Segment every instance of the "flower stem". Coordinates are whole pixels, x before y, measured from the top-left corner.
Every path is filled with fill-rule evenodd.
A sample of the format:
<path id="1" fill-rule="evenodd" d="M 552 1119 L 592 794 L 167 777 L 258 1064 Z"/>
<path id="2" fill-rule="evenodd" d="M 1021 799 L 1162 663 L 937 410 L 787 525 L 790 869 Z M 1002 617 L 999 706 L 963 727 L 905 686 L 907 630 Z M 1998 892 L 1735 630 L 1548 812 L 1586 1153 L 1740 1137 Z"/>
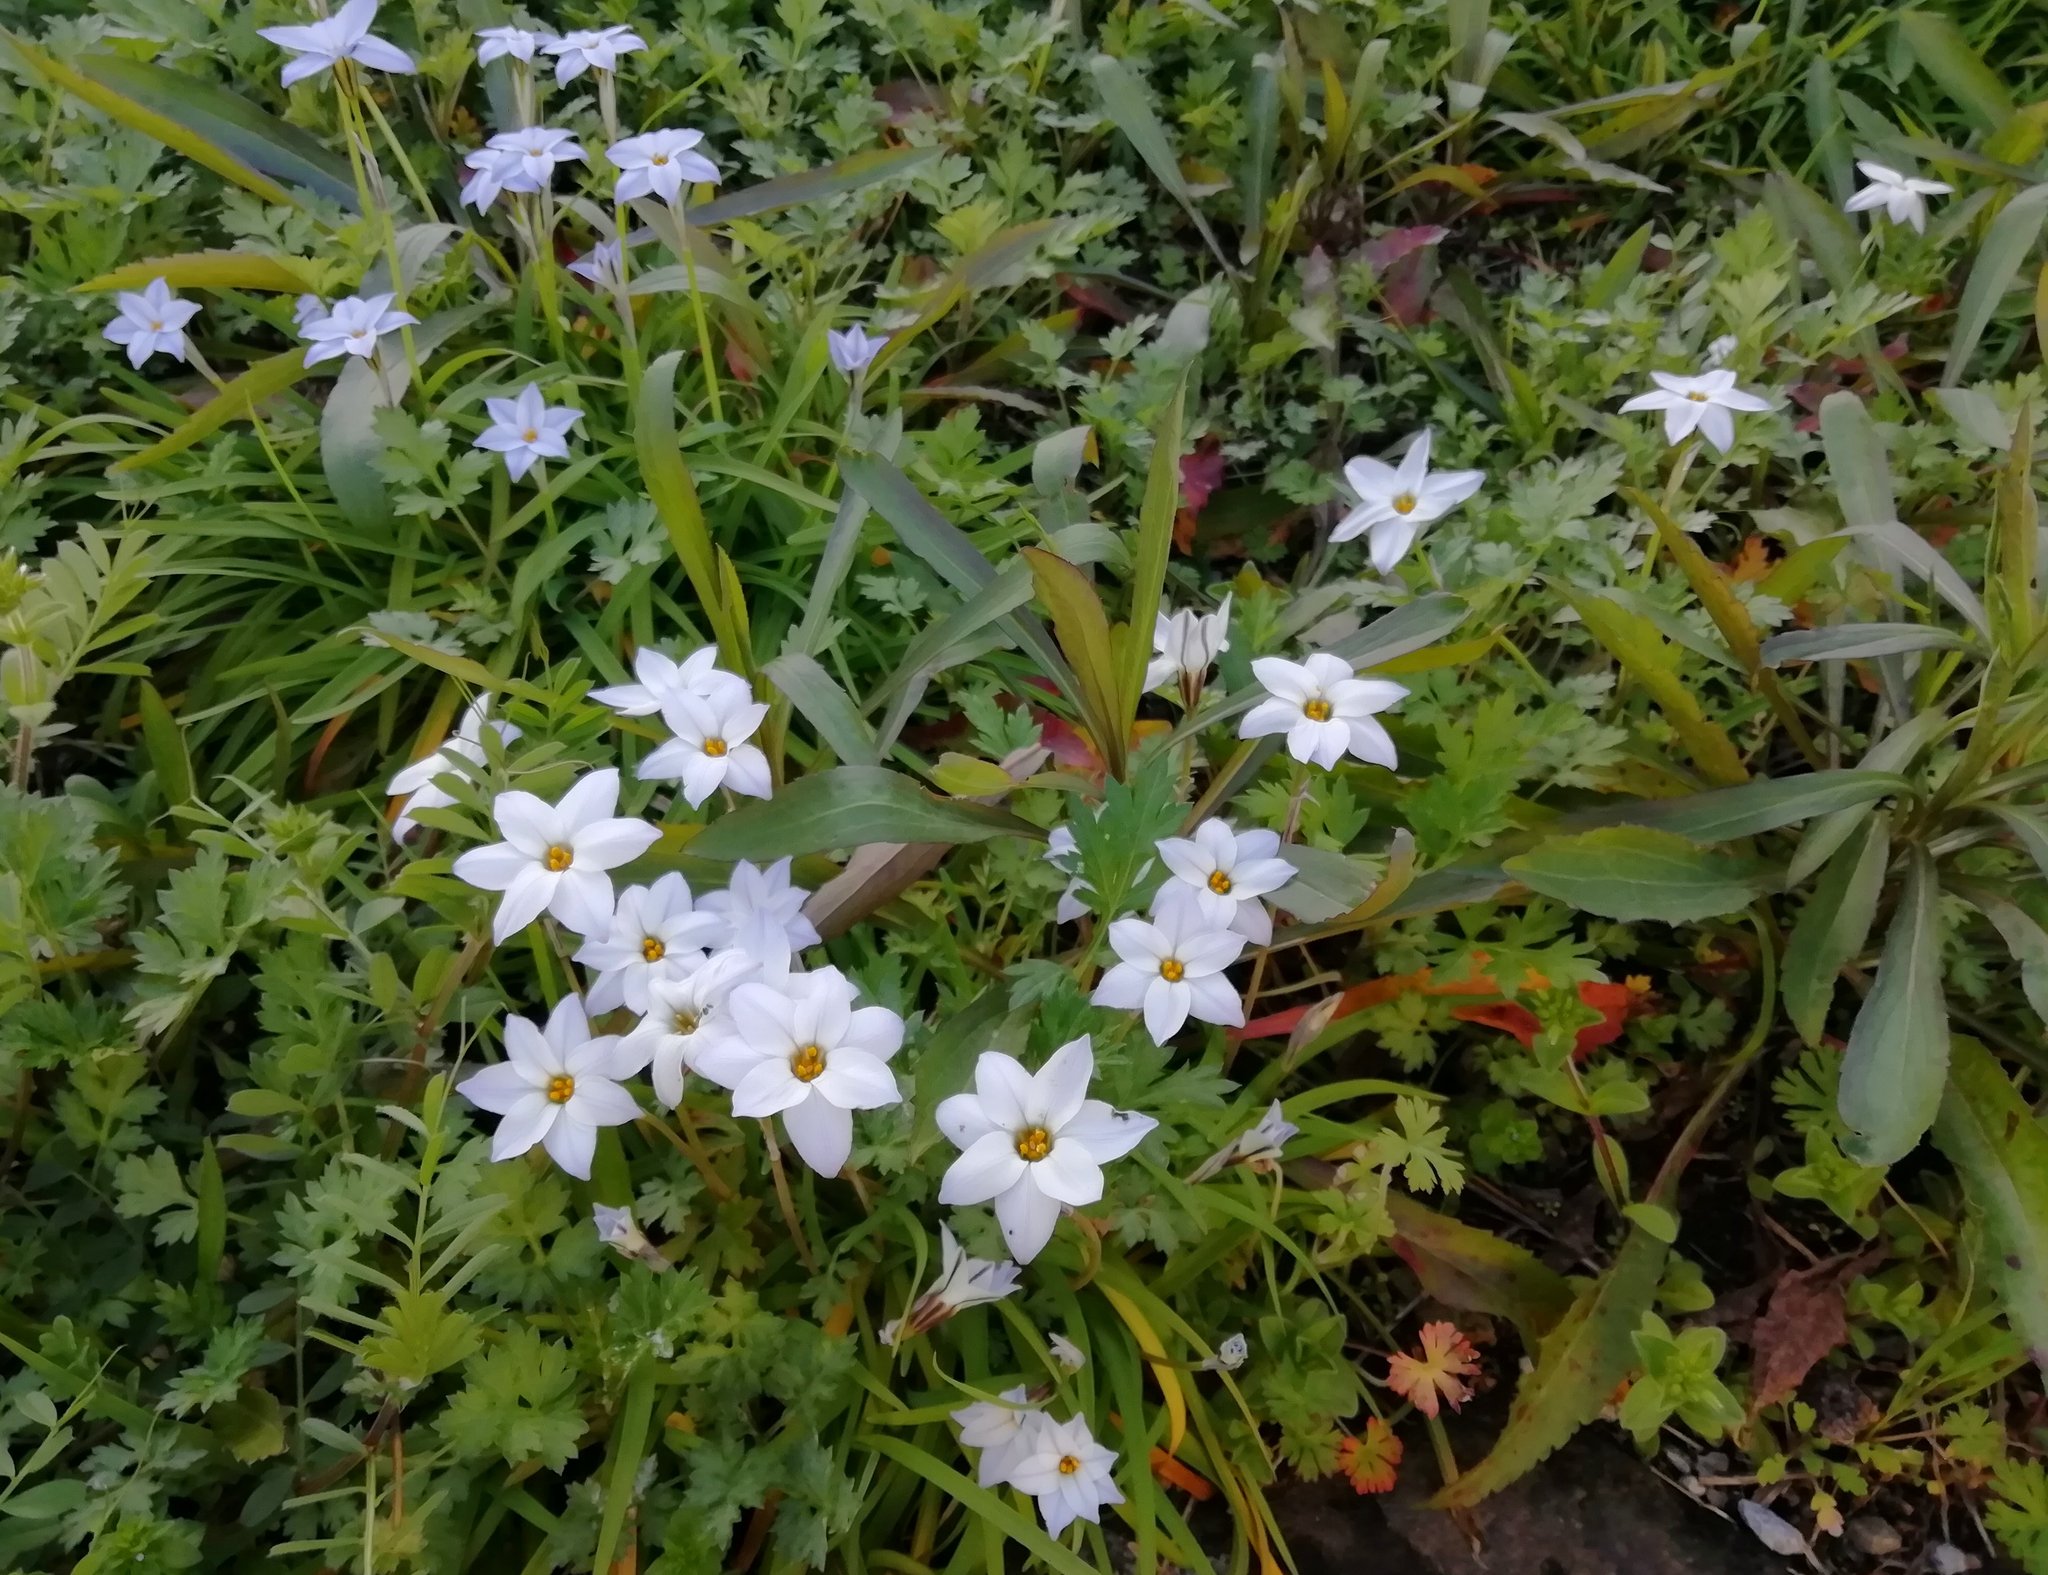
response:
<path id="1" fill-rule="evenodd" d="M 775 1138 L 771 1119 L 762 1119 L 761 1127 L 777 1199 L 797 1255 L 807 1270 L 815 1273 L 818 1267 L 796 1213 L 780 1151 Z"/>

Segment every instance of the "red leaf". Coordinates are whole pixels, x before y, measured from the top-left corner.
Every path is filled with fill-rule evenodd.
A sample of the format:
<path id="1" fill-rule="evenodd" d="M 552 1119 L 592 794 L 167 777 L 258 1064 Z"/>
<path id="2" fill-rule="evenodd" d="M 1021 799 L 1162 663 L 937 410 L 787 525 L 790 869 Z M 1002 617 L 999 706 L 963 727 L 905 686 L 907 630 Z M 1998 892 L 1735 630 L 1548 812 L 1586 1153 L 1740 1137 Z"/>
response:
<path id="1" fill-rule="evenodd" d="M 1786 1272 L 1774 1286 L 1766 1312 L 1757 1320 L 1753 1335 L 1754 1358 L 1752 1412 L 1794 1396 L 1812 1368 L 1847 1339 L 1845 1292 L 1847 1285 L 1883 1257 L 1883 1248 L 1849 1259 L 1828 1260 L 1804 1270 Z"/>
<path id="2" fill-rule="evenodd" d="M 1180 482 L 1181 494 L 1187 510 L 1192 515 L 1199 515 L 1225 477 L 1225 463 L 1219 443 L 1209 439 L 1180 459 Z"/>

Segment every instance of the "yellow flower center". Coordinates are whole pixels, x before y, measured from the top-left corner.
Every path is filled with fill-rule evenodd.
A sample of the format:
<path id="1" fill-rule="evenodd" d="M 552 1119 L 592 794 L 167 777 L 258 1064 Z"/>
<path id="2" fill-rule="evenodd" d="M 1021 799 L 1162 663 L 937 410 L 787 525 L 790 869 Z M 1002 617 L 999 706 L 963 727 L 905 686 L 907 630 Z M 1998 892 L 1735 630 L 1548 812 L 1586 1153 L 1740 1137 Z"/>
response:
<path id="1" fill-rule="evenodd" d="M 558 1105 L 567 1103 L 573 1096 L 575 1088 L 575 1079 L 565 1073 L 551 1078 L 546 1091 L 549 1101 Z"/>
<path id="2" fill-rule="evenodd" d="M 1708 402 L 1708 395 L 1696 391 L 1690 392 L 1685 396 L 1692 402 L 1703 403 Z"/>
<path id="3" fill-rule="evenodd" d="M 1081 1464 L 1077 1457 L 1069 1454 L 1061 1456 L 1056 1466 L 1062 1476 L 1071 1476 L 1079 1472 Z"/>
<path id="4" fill-rule="evenodd" d="M 697 1014 L 684 1010 L 678 1010 L 674 1015 L 672 1021 L 673 1032 L 682 1035 L 694 1034 L 699 1027 L 700 1019 Z"/>
<path id="5" fill-rule="evenodd" d="M 648 964 L 658 963 L 665 957 L 666 951 L 665 943 L 655 937 L 649 936 L 644 939 L 641 948 L 642 957 Z"/>
<path id="6" fill-rule="evenodd" d="M 1015 1146 L 1018 1156 L 1028 1162 L 1035 1162 L 1045 1159 L 1052 1149 L 1053 1141 L 1051 1134 L 1042 1126 L 1033 1126 L 1017 1134 Z"/>
<path id="7" fill-rule="evenodd" d="M 1180 960 L 1170 957 L 1161 961 L 1159 968 L 1160 978 L 1170 983 L 1182 981 L 1185 976 L 1185 966 Z"/>
<path id="8" fill-rule="evenodd" d="M 528 427 L 522 431 L 521 436 L 523 443 L 532 444 L 538 441 L 539 435 L 538 428 Z"/>
<path id="9" fill-rule="evenodd" d="M 1332 705 L 1327 699 L 1317 698 L 1304 703 L 1303 714 L 1308 719 L 1319 723 L 1328 721 L 1333 713 Z"/>
<path id="10" fill-rule="evenodd" d="M 791 1071 L 800 1082 L 808 1083 L 820 1076 L 825 1068 L 825 1056 L 820 1046 L 814 1043 L 801 1046 L 791 1058 Z"/>
<path id="11" fill-rule="evenodd" d="M 728 749 L 726 742 L 721 738 L 714 738 L 705 739 L 702 747 L 704 755 L 709 758 L 721 758 L 727 755 Z"/>
<path id="12" fill-rule="evenodd" d="M 1417 500 L 1412 493 L 1403 493 L 1392 499 L 1392 507 L 1399 514 L 1404 516 L 1412 512 L 1417 507 Z"/>
<path id="13" fill-rule="evenodd" d="M 1227 895 L 1233 890 L 1233 883 L 1229 875 L 1219 869 L 1211 873 L 1207 881 L 1208 889 L 1218 895 Z"/>
<path id="14" fill-rule="evenodd" d="M 164 323 L 160 320 L 151 320 L 149 326 L 152 332 L 160 332 L 164 331 Z"/>
<path id="15" fill-rule="evenodd" d="M 652 156 L 650 161 L 653 166 L 666 166 L 669 161 L 667 155 L 663 153 L 657 153 Z"/>
<path id="16" fill-rule="evenodd" d="M 573 851 L 568 846 L 557 844 L 549 847 L 545 855 L 544 862 L 546 869 L 553 873 L 559 873 L 569 868 L 573 862 Z"/>

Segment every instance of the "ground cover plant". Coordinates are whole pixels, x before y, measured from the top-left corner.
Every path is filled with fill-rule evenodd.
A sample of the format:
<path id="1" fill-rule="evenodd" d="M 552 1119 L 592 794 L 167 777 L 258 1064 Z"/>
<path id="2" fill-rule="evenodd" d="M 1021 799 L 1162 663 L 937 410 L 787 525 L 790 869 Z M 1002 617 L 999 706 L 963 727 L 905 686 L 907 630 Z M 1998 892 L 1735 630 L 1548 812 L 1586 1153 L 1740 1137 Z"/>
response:
<path id="1" fill-rule="evenodd" d="M 1421 1489 L 1461 1524 L 1583 1426 L 1609 1426 L 1777 1552 L 1846 1568 L 2048 1564 L 2040 1363 L 2048 1346 L 2048 1141 L 2037 1118 L 2048 991 L 2047 641 L 2037 508 L 2048 38 L 2024 6 L 1269 5 L 717 4 L 676 10 L 104 0 L 64 11 L 3 5 L 8 377 L 0 442 L 0 1188 L 0 1556 L 20 1570 L 1284 1570 L 1290 1484 Z M 1443 1414 L 1474 1402 L 1501 1418 L 1485 1449 L 1454 1443 Z"/>

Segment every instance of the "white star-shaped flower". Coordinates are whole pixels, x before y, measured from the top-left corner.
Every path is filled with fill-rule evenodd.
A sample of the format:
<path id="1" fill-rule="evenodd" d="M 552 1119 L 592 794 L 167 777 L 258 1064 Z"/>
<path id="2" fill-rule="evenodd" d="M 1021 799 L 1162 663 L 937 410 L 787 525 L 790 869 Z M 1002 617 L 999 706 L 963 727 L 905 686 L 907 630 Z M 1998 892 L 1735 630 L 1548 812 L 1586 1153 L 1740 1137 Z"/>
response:
<path id="1" fill-rule="evenodd" d="M 546 33 L 508 25 L 484 28 L 477 31 L 477 62 L 481 65 L 502 58 L 511 58 L 523 62 L 531 61 L 537 51 L 545 45 L 553 35 Z"/>
<path id="2" fill-rule="evenodd" d="M 201 310 L 198 303 L 183 301 L 171 291 L 165 278 L 154 278 L 141 292 L 121 292 L 116 298 L 118 315 L 102 330 L 105 340 L 124 347 L 129 364 L 138 371 L 152 355 L 160 351 L 186 361 L 187 347 L 184 326 Z"/>
<path id="3" fill-rule="evenodd" d="M 1029 1405 L 1029 1391 L 1022 1386 L 1001 1392 L 1001 1402 L 978 1401 L 949 1413 L 951 1419 L 960 1430 L 960 1443 L 981 1451 L 976 1478 L 983 1488 L 1007 1485 L 1012 1468 L 1029 1452 L 1031 1425 L 1043 1415 Z"/>
<path id="4" fill-rule="evenodd" d="M 1100 1200 L 1103 1193 L 1102 1165 L 1129 1153 L 1158 1123 L 1147 1115 L 1113 1110 L 1106 1102 L 1086 1097 L 1093 1070 L 1092 1045 L 1086 1035 L 1059 1048 L 1034 1075 L 1008 1054 L 985 1051 L 977 1060 L 973 1091 L 942 1100 L 935 1114 L 940 1129 L 962 1152 L 942 1178 L 939 1202 L 950 1207 L 991 1202 L 1015 1261 L 1028 1264 L 1050 1240 L 1062 1206 L 1082 1207 Z"/>
<path id="5" fill-rule="evenodd" d="M 564 162 L 584 162 L 586 153 L 570 131 L 539 126 L 493 135 L 483 147 L 466 155 L 464 163 L 475 173 L 463 190 L 462 201 L 480 212 L 491 205 L 501 191 L 528 193 L 551 189 L 556 168 Z"/>
<path id="6" fill-rule="evenodd" d="M 703 132 L 692 129 L 656 130 L 612 144 L 606 154 L 619 173 L 613 196 L 618 203 L 653 195 L 672 205 L 678 203 L 684 184 L 717 183 L 721 177 L 718 168 L 705 154 L 695 151 L 703 139 Z"/>
<path id="7" fill-rule="evenodd" d="M 619 892 L 611 920 L 600 937 L 587 939 L 573 960 L 599 973 L 586 994 L 592 1012 L 607 1012 L 622 1005 L 640 1015 L 650 1011 L 650 988 L 654 982 L 679 978 L 696 969 L 723 928 L 719 919 L 694 909 L 689 887 L 681 874 L 670 872 L 647 886 L 631 886 Z"/>
<path id="8" fill-rule="evenodd" d="M 752 982 L 734 988 L 715 1038 L 697 1051 L 696 1071 L 731 1090 L 734 1116 L 766 1118 L 780 1115 L 790 1143 L 814 1172 L 835 1177 L 846 1165 L 851 1149 L 854 1111 L 881 1108 L 901 1102 L 901 1092 L 888 1062 L 902 1045 L 905 1023 L 897 1013 L 879 1006 L 856 1007 L 856 988 L 837 969 L 827 968 L 808 974 L 791 974 L 771 984 Z"/>
<path id="9" fill-rule="evenodd" d="M 1228 1145 L 1203 1162 L 1188 1178 L 1190 1185 L 1205 1180 L 1231 1165 L 1243 1163 L 1255 1171 L 1266 1171 L 1276 1166 L 1283 1156 L 1286 1144 L 1299 1134 L 1300 1128 L 1285 1118 L 1283 1105 L 1276 1098 L 1257 1123 L 1247 1129 Z"/>
<path id="10" fill-rule="evenodd" d="M 626 1038 L 645 1062 L 651 1062 L 651 1077 L 658 1100 L 671 1109 L 682 1103 L 685 1073 L 695 1069 L 697 1051 L 716 1037 L 725 1003 L 735 987 L 759 974 L 759 963 L 739 950 L 719 951 L 683 975 L 653 979 L 647 986 L 647 1012 Z"/>
<path id="11" fill-rule="evenodd" d="M 365 297 L 349 297 L 335 303 L 331 310 L 302 323 L 302 337 L 309 343 L 304 363 L 307 367 L 345 355 L 368 359 L 377 353 L 382 337 L 420 321 L 414 314 L 393 308 L 394 295 L 386 293 Z"/>
<path id="12" fill-rule="evenodd" d="M 455 1090 L 480 1108 L 502 1116 L 493 1138 L 491 1157 L 495 1161 L 516 1157 L 540 1143 L 567 1174 L 588 1180 L 598 1128 L 629 1123 L 641 1114 L 638 1105 L 621 1083 L 640 1069 L 640 1064 L 617 1036 L 592 1036 L 582 1000 L 569 993 L 554 1008 L 543 1031 L 523 1017 L 509 1017 L 504 1024 L 505 1061 L 471 1074 Z"/>
<path id="13" fill-rule="evenodd" d="M 554 805 L 519 789 L 499 794 L 493 802 L 493 819 L 505 841 L 465 852 L 454 861 L 453 873 L 476 888 L 503 893 L 494 918 L 492 939 L 500 946 L 544 912 L 550 912 L 567 928 L 581 935 L 602 934 L 613 916 L 614 892 L 609 870 L 640 856 L 659 839 L 660 829 L 637 819 L 615 817 L 621 777 L 615 767 L 588 772 Z"/>
<path id="14" fill-rule="evenodd" d="M 748 741 L 768 714 L 769 706 L 751 699 L 708 699 L 680 694 L 663 707 L 662 718 L 674 736 L 647 754 L 638 767 L 638 776 L 645 781 L 679 780 L 686 801 L 695 808 L 721 786 L 739 794 L 764 798 L 772 796 L 773 786 L 768 760 L 760 748 Z"/>
<path id="15" fill-rule="evenodd" d="M 1203 1022 L 1239 1027 L 1245 1022 L 1241 1000 L 1223 972 L 1243 952 L 1244 936 L 1212 922 L 1191 903 L 1164 904 L 1154 915 L 1154 923 L 1128 916 L 1111 923 L 1109 942 L 1120 961 L 1106 972 L 1090 998 L 1095 1005 L 1142 1011 L 1148 1032 L 1163 1045 L 1193 1016 Z"/>
<path id="16" fill-rule="evenodd" d="M 847 377 L 851 377 L 867 368 L 889 342 L 888 336 L 870 335 L 862 325 L 856 324 L 847 330 L 827 330 L 828 358 L 835 369 Z"/>
<path id="17" fill-rule="evenodd" d="M 1222 820 L 1210 819 L 1199 825 L 1189 839 L 1167 838 L 1155 844 L 1172 877 L 1155 901 L 1175 900 L 1182 896 L 1194 903 L 1203 920 L 1213 928 L 1233 930 L 1254 945 L 1265 946 L 1273 935 L 1270 915 L 1260 899 L 1273 895 L 1294 878 L 1294 867 L 1278 855 L 1281 843 L 1277 833 L 1259 828 L 1239 833 Z"/>
<path id="18" fill-rule="evenodd" d="M 1072 1374 L 1082 1371 L 1088 1364 L 1087 1356 L 1075 1342 L 1057 1331 L 1046 1334 L 1048 1349 L 1056 1363 L 1067 1373 Z"/>
<path id="19" fill-rule="evenodd" d="M 879 1333 L 885 1347 L 926 1332 L 965 1309 L 998 1301 L 1012 1295 L 1019 1287 L 1021 1271 L 1015 1264 L 1004 1260 L 986 1260 L 966 1255 L 948 1227 L 941 1223 L 941 1266 L 936 1281 L 914 1302 L 903 1320 L 891 1320 Z"/>
<path id="20" fill-rule="evenodd" d="M 513 481 L 522 478 L 538 460 L 566 458 L 568 452 L 567 435 L 584 414 L 579 409 L 547 406 L 537 384 L 529 382 L 513 399 L 486 397 L 485 405 L 492 422 L 475 439 L 474 448 L 503 455 L 508 475 Z"/>
<path id="21" fill-rule="evenodd" d="M 1390 575 L 1424 526 L 1444 516 L 1478 490 L 1486 476 L 1479 470 L 1431 473 L 1428 465 L 1433 433 L 1427 427 L 1413 438 L 1398 468 L 1364 455 L 1349 460 L 1344 467 L 1344 479 L 1359 501 L 1332 530 L 1332 542 L 1344 542 L 1369 532 L 1369 556 L 1376 573 Z"/>
<path id="22" fill-rule="evenodd" d="M 334 15 L 310 24 L 266 27 L 258 30 L 259 36 L 296 56 L 282 69 L 281 84 L 287 86 L 332 68 L 345 59 L 391 73 L 410 74 L 416 69 L 410 57 L 391 43 L 368 33 L 376 18 L 377 0 L 348 0 Z"/>
<path id="23" fill-rule="evenodd" d="M 545 44 L 545 52 L 556 60 L 556 78 L 558 85 L 565 84 L 587 69 L 603 72 L 615 72 L 619 58 L 626 54 L 643 50 L 647 47 L 645 41 L 627 25 L 613 25 L 601 29 L 575 30 Z"/>
<path id="24" fill-rule="evenodd" d="M 390 828 L 393 839 L 403 843 L 417 826 L 417 811 L 453 805 L 455 797 L 439 786 L 436 779 L 449 774 L 467 774 L 467 767 L 482 765 L 486 757 L 482 737 L 489 710 L 489 697 L 482 697 L 468 706 L 453 737 L 445 739 L 435 751 L 398 771 L 388 784 L 387 791 L 391 797 L 410 796 Z M 487 723 L 507 746 L 521 738 L 521 729 L 503 720 Z"/>
<path id="25" fill-rule="evenodd" d="M 603 241 L 594 245 L 590 251 L 568 265 L 568 272 L 581 278 L 595 287 L 608 291 L 615 290 L 623 274 L 623 255 L 620 243 L 616 241 Z"/>
<path id="26" fill-rule="evenodd" d="M 1055 917 L 1057 923 L 1075 922 L 1092 911 L 1081 894 L 1093 889 L 1078 873 L 1079 852 L 1075 835 L 1069 826 L 1058 826 L 1049 831 L 1046 849 L 1042 857 L 1058 871 L 1071 877 L 1057 902 Z"/>
<path id="27" fill-rule="evenodd" d="M 1953 187 L 1946 183 L 1912 176 L 1874 161 L 1860 159 L 1856 165 L 1869 182 L 1849 198 L 1843 207 L 1851 213 L 1881 208 L 1891 223 L 1909 225 L 1918 233 L 1924 233 L 1928 214 L 1926 197 L 1952 193 Z"/>
<path id="28" fill-rule="evenodd" d="M 791 859 L 786 857 L 762 869 L 747 861 L 736 862 L 725 890 L 705 893 L 699 900 L 698 907 L 717 916 L 726 924 L 719 945 L 738 948 L 757 960 L 768 972 L 786 972 L 793 952 L 820 942 L 819 932 L 802 910 L 811 893 L 792 884 L 790 877 Z"/>
<path id="29" fill-rule="evenodd" d="M 1181 686 L 1185 708 L 1192 709 L 1199 696 L 1208 671 L 1220 652 L 1229 649 L 1228 626 L 1231 597 L 1228 593 L 1215 611 L 1204 615 L 1191 608 L 1156 614 L 1153 641 L 1155 654 L 1148 665 L 1144 682 L 1148 693 L 1173 680 Z"/>
<path id="30" fill-rule="evenodd" d="M 1040 1413 L 1035 1424 L 1029 1426 L 1023 1448 L 1016 1453 L 1008 1475 L 1009 1484 L 1034 1497 L 1048 1533 L 1056 1537 L 1076 1519 L 1099 1522 L 1101 1506 L 1123 1503 L 1123 1496 L 1111 1477 L 1117 1462 L 1116 1452 L 1097 1444 L 1081 1416 L 1058 1423 Z"/>
<path id="31" fill-rule="evenodd" d="M 679 698 L 694 697 L 725 707 L 752 699 L 752 691 L 743 678 L 717 667 L 716 647 L 707 644 L 679 662 L 651 646 L 640 646 L 634 658 L 635 683 L 593 688 L 587 697 L 623 716 L 637 717 L 655 714 Z"/>
<path id="32" fill-rule="evenodd" d="M 1245 715 L 1238 736 L 1247 739 L 1283 733 L 1293 759 L 1330 769 L 1348 752 L 1363 761 L 1395 770 L 1398 760 L 1392 741 L 1374 715 L 1397 704 L 1408 692 L 1403 685 L 1380 679 L 1359 679 L 1349 663 L 1330 653 L 1314 653 L 1298 664 L 1274 656 L 1253 661 L 1253 673 L 1270 696 Z"/>
<path id="33" fill-rule="evenodd" d="M 1771 400 L 1736 387 L 1736 372 L 1725 368 L 1714 368 L 1692 377 L 1652 371 L 1653 391 L 1630 398 L 1622 407 L 1623 412 L 1661 410 L 1667 442 L 1677 444 L 1697 430 L 1721 452 L 1726 453 L 1734 443 L 1734 412 L 1754 412 L 1772 409 Z"/>

